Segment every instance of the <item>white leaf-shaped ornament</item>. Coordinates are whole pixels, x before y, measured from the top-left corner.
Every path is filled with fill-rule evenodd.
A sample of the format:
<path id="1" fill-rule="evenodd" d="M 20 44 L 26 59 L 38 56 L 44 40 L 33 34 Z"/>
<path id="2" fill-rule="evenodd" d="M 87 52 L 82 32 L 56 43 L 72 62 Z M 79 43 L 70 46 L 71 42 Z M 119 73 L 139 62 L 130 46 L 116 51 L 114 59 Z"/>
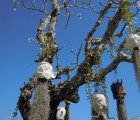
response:
<path id="1" fill-rule="evenodd" d="M 140 48 L 140 36 L 137 34 L 130 34 L 126 39 L 125 44 L 124 42 L 124 47 L 131 51 L 133 54 L 133 49 L 136 48 Z"/>
<path id="2" fill-rule="evenodd" d="M 100 115 L 105 115 L 107 111 L 108 108 L 107 101 L 106 97 L 102 94 L 94 94 L 91 99 L 91 104 L 96 113 Z"/>
<path id="3" fill-rule="evenodd" d="M 61 107 L 58 107 L 57 110 L 56 119 L 58 120 L 62 120 L 65 116 L 66 112 L 65 108 Z"/>
<path id="4" fill-rule="evenodd" d="M 40 63 L 38 67 L 35 75 L 39 78 L 42 78 L 51 79 L 55 78 L 57 73 L 52 71 L 54 70 L 53 69 L 51 64 L 47 62 L 44 62 L 44 61 Z"/>

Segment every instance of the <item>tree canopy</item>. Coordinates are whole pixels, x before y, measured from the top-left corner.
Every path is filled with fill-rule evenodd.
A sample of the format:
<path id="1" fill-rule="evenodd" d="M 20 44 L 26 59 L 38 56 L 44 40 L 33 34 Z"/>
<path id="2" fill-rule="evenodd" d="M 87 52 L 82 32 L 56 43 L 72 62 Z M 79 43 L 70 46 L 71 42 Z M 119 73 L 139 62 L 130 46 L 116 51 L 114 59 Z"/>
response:
<path id="1" fill-rule="evenodd" d="M 82 90 L 86 94 L 88 99 L 90 98 L 92 93 L 100 92 L 104 94 L 109 95 L 108 90 L 112 82 L 118 79 L 120 79 L 119 74 L 123 75 L 124 72 L 126 74 L 133 71 L 117 67 L 123 62 L 128 62 L 121 67 L 126 67 L 128 63 L 135 64 L 135 60 L 133 55 L 133 51 L 129 50 L 125 47 L 126 39 L 130 34 L 139 34 L 140 31 L 139 24 L 136 19 L 137 17 L 139 20 L 139 8 L 140 4 L 138 0 L 134 1 L 123 0 L 119 1 L 115 0 L 103 1 L 93 1 L 89 0 L 81 1 L 74 0 L 64 1 L 65 0 L 60 1 L 54 0 L 48 1 L 44 0 L 40 1 L 31 0 L 27 1 L 23 0 L 21 1 L 14 1 L 14 10 L 18 12 L 19 7 L 23 7 L 30 10 L 38 12 L 42 15 L 40 17 L 38 21 L 38 27 L 35 28 L 37 32 L 35 38 L 29 38 L 29 41 L 37 44 L 38 52 L 38 56 L 34 61 L 38 63 L 44 61 L 53 65 L 53 68 L 56 73 L 56 81 L 54 78 L 50 81 L 49 88 L 49 93 L 51 97 L 52 104 L 57 103 L 59 104 L 62 101 L 66 100 L 74 103 L 78 103 L 83 93 L 78 94 L 80 87 L 84 85 L 86 90 Z M 130 84 L 134 82 L 136 78 L 134 76 L 133 80 L 123 80 L 125 84 L 129 83 Z M 30 78 L 29 85 L 32 81 L 36 80 L 36 75 Z M 139 73 L 136 75 L 138 80 L 138 85 L 140 84 L 139 79 Z M 107 77 L 108 73 L 115 72 Z M 114 76 L 111 81 L 110 76 Z M 106 83 L 108 88 L 106 91 Z M 84 110 L 84 106 L 80 107 Z M 109 98 L 113 95 L 111 93 Z M 109 112 L 111 108 L 111 104 L 109 110 Z M 21 92 L 22 94 L 22 87 Z M 137 72 L 137 66 L 136 69 Z"/>

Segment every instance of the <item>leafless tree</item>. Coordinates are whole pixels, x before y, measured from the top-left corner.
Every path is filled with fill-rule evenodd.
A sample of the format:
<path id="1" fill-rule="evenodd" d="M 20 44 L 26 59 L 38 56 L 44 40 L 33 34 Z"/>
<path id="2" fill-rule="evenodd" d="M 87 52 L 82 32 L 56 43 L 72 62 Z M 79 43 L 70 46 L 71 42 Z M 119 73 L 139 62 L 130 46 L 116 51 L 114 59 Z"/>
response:
<path id="1" fill-rule="evenodd" d="M 110 52 L 113 57 L 112 61 L 107 67 L 103 68 L 96 72 L 93 69 L 93 67 L 99 65 L 102 61 L 102 54 L 110 48 L 108 47 L 114 47 L 115 41 L 114 37 L 116 37 L 118 40 L 123 38 L 124 32 L 133 33 L 139 34 L 140 30 L 139 28 L 134 28 L 132 23 L 132 19 L 138 14 L 140 10 L 138 5 L 140 0 L 135 0 L 131 3 L 127 0 L 101 0 L 103 1 L 95 0 L 49 0 L 51 1 L 44 0 L 40 0 L 40 4 L 42 2 L 43 7 L 39 7 L 36 0 L 14 0 L 14 11 L 19 6 L 27 9 L 32 10 L 43 13 L 46 17 L 39 21 L 39 25 L 37 29 L 37 33 L 36 37 L 41 49 L 38 60 L 35 62 L 40 62 L 44 61 L 52 64 L 56 55 L 57 61 L 57 74 L 55 78 L 51 79 L 42 78 L 38 78 L 34 75 L 30 80 L 28 84 L 21 88 L 21 94 L 18 103 L 18 107 L 24 120 L 56 120 L 56 116 L 57 108 L 60 102 L 66 100 L 75 103 L 79 101 L 80 97 L 78 94 L 79 87 L 85 84 L 92 82 L 105 82 L 104 79 L 106 75 L 116 69 L 121 62 L 135 63 L 139 75 L 139 60 L 136 60 L 138 54 L 139 48 L 136 49 L 137 51 L 135 55 L 128 53 L 124 47 L 125 39 L 120 44 L 115 51 L 116 55 Z M 68 17 L 66 24 L 67 28 L 71 16 L 81 17 L 81 14 L 75 14 L 70 8 L 80 8 L 81 10 L 86 9 L 84 10 L 90 9 L 96 14 L 98 15 L 97 21 L 93 23 L 93 25 L 87 34 L 84 47 L 82 45 L 77 52 L 71 51 L 76 57 L 75 67 L 73 68 L 69 66 L 65 67 L 60 66 L 58 62 L 58 53 L 62 49 L 57 45 L 56 34 L 56 26 L 60 15 L 62 10 L 65 10 Z M 100 38 L 95 38 L 95 32 L 97 32 L 101 24 L 104 24 L 105 19 L 107 25 L 105 30 L 103 34 Z M 68 78 L 62 82 L 61 82 L 56 85 L 52 84 L 54 79 L 61 79 L 62 74 L 67 74 Z M 79 63 L 79 55 L 83 48 L 84 48 L 85 57 L 83 62 Z M 31 104 L 32 93 L 35 89 L 35 97 Z M 70 72 L 76 69 L 75 75 L 70 77 Z M 129 14 L 132 7 L 135 13 Z M 43 108 L 44 105 L 48 108 Z M 95 4 L 99 6 L 99 9 Z M 40 112 L 39 109 L 43 109 Z"/>

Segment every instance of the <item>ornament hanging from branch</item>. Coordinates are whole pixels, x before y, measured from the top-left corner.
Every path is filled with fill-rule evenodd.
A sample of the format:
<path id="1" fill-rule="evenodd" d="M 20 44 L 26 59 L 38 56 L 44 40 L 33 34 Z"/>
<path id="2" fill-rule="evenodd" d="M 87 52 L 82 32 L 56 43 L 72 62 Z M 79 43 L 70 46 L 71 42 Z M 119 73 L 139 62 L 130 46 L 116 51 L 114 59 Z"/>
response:
<path id="1" fill-rule="evenodd" d="M 140 36 L 137 34 L 130 34 L 126 39 L 125 44 L 124 42 L 124 47 L 131 51 L 133 53 L 134 52 L 134 48 L 138 48 L 139 50 L 140 46 Z"/>
<path id="2" fill-rule="evenodd" d="M 98 115 L 97 118 L 99 115 L 103 115 L 103 117 L 106 113 L 108 109 L 107 101 L 107 97 L 106 99 L 105 95 L 101 94 L 94 94 L 91 99 L 91 104 L 94 110 Z"/>
<path id="3" fill-rule="evenodd" d="M 53 69 L 51 64 L 47 62 L 44 61 L 40 63 L 35 74 L 35 75 L 37 78 L 41 78 L 52 79 L 56 77 L 57 73 L 52 71 L 54 70 Z"/>
<path id="4" fill-rule="evenodd" d="M 125 44 L 124 42 L 124 47 L 131 51 L 133 54 L 133 58 L 135 71 L 138 84 L 140 90 L 140 35 L 136 34 L 130 34 L 126 39 Z"/>
<path id="5" fill-rule="evenodd" d="M 111 84 L 111 89 L 113 94 L 113 98 L 119 100 L 120 99 L 124 99 L 124 98 L 126 94 L 125 90 L 124 92 L 124 87 L 121 80 L 121 82 L 119 82 L 119 80 L 116 81 L 118 82 L 113 82 L 112 86 Z"/>
<path id="6" fill-rule="evenodd" d="M 101 79 L 105 82 L 95 82 L 94 87 L 95 90 L 94 93 L 91 98 L 92 112 L 92 117 L 96 119 L 96 118 L 99 119 L 106 119 L 107 116 L 109 120 L 110 116 L 109 118 L 108 104 L 108 100 L 106 88 L 107 88 L 105 81 L 105 78 Z"/>
<path id="7" fill-rule="evenodd" d="M 58 120 L 62 120 L 65 116 L 66 112 L 65 108 L 61 107 L 58 107 L 57 110 L 56 119 Z"/>

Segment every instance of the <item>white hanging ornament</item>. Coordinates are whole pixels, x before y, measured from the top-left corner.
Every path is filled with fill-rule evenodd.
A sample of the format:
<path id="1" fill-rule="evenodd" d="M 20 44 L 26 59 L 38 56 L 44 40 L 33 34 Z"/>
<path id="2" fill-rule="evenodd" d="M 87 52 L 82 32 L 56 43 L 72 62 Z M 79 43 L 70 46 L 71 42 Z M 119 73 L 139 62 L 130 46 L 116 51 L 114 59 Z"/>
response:
<path id="1" fill-rule="evenodd" d="M 125 47 L 130 50 L 133 54 L 133 57 L 132 55 L 134 62 L 133 60 L 134 66 L 135 71 L 138 84 L 140 90 L 140 35 L 136 34 L 131 34 L 127 37 L 129 38 L 126 38 L 126 42 L 124 43 L 124 47 Z"/>
<path id="2" fill-rule="evenodd" d="M 56 77 L 57 73 L 52 71 L 54 70 L 53 69 L 51 64 L 47 62 L 44 61 L 40 63 L 35 74 L 37 78 L 41 78 L 52 79 Z"/>
<path id="3" fill-rule="evenodd" d="M 126 39 L 125 44 L 124 42 L 124 47 L 131 51 L 133 54 L 133 49 L 136 48 L 140 48 L 140 36 L 137 34 L 130 34 Z"/>
<path id="4" fill-rule="evenodd" d="M 57 111 L 56 118 L 58 120 L 62 120 L 65 116 L 66 112 L 65 108 L 61 107 L 57 107 Z"/>
<path id="5" fill-rule="evenodd" d="M 91 99 L 91 104 L 94 110 L 98 115 L 98 116 L 101 115 L 105 115 L 107 111 L 108 108 L 107 101 L 106 97 L 102 94 L 94 94 Z"/>

